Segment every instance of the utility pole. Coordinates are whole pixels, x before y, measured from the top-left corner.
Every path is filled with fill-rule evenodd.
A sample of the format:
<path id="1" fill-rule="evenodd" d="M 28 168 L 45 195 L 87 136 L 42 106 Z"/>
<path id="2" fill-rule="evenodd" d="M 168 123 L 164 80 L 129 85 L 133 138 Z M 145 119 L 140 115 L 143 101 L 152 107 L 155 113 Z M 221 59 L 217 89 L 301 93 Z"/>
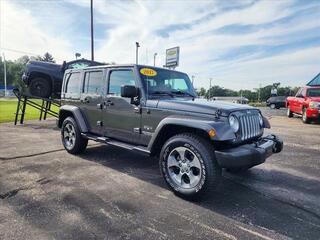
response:
<path id="1" fill-rule="evenodd" d="M 209 92 L 209 100 L 211 100 L 211 86 L 212 78 L 210 78 Z"/>
<path id="2" fill-rule="evenodd" d="M 91 13 L 91 60 L 94 61 L 94 37 L 93 22 L 93 0 L 90 1 Z"/>
<path id="3" fill-rule="evenodd" d="M 261 90 L 261 84 L 259 84 L 259 88 L 258 97 L 258 102 L 260 102 L 260 98 Z"/>
<path id="4" fill-rule="evenodd" d="M 136 42 L 136 64 L 138 64 L 138 49 L 140 46 L 139 42 Z"/>
<path id="5" fill-rule="evenodd" d="M 157 53 L 154 53 L 154 66 L 156 66 L 156 59 Z"/>
<path id="6" fill-rule="evenodd" d="M 7 95 L 7 86 L 6 71 L 6 64 L 5 55 L 3 51 L 3 55 L 4 67 L 4 97 L 8 96 Z"/>

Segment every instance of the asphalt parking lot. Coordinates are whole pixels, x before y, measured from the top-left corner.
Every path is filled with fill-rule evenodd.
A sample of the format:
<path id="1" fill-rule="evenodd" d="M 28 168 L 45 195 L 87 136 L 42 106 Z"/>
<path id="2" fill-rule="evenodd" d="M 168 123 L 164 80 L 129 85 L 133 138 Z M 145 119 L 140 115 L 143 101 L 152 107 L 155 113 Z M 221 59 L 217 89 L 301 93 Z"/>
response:
<path id="1" fill-rule="evenodd" d="M 55 120 L 29 121 L 23 125 L 15 126 L 11 123 L 0 124 L 0 239 L 267 239 L 320 239 L 320 124 L 305 125 L 299 118 L 285 118 L 285 110 L 275 110 L 261 109 L 270 119 L 273 129 L 266 131 L 275 133 L 282 137 L 285 144 L 283 152 L 268 159 L 266 163 L 242 174 L 234 174 L 223 172 L 223 180 L 221 186 L 209 196 L 200 202 L 191 202 L 178 198 L 168 189 L 159 173 L 157 160 L 113 147 L 92 143 L 84 154 L 77 156 L 70 155 L 62 147 L 59 130 L 55 128 Z"/>

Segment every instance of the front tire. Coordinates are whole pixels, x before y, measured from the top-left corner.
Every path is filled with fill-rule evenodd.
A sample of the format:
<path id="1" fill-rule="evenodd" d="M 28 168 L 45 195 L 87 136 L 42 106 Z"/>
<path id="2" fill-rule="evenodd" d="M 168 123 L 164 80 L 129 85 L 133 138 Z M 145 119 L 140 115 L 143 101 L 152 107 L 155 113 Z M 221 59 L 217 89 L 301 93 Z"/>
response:
<path id="1" fill-rule="evenodd" d="M 221 169 L 215 159 L 213 146 L 206 140 L 194 134 L 179 134 L 169 139 L 164 145 L 160 154 L 160 171 L 168 186 L 179 196 L 190 199 L 197 199 L 212 190 L 214 186 L 217 186 L 221 177 Z"/>
<path id="2" fill-rule="evenodd" d="M 289 104 L 287 107 L 287 116 L 288 118 L 292 118 L 293 116 L 293 114 L 291 110 L 290 109 Z"/>
<path id="3" fill-rule="evenodd" d="M 70 153 L 73 154 L 77 154 L 83 152 L 86 148 L 88 143 L 88 139 L 82 138 L 80 130 L 75 120 L 71 117 L 67 117 L 63 122 L 61 130 L 61 137 L 64 148 Z"/>
<path id="4" fill-rule="evenodd" d="M 310 118 L 307 117 L 306 108 L 303 108 L 302 113 L 302 119 L 303 123 L 308 124 L 310 123 Z"/>
<path id="5" fill-rule="evenodd" d="M 275 109 L 276 107 L 276 105 L 275 104 L 271 104 L 270 107 L 271 109 Z"/>

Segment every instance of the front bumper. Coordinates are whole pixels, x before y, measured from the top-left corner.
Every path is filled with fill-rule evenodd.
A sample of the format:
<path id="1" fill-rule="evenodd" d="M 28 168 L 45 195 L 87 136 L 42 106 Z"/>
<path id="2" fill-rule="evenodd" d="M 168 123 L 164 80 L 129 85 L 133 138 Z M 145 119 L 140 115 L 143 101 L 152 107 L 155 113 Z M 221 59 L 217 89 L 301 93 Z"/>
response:
<path id="1" fill-rule="evenodd" d="M 320 109 L 315 108 L 315 109 L 308 108 L 306 113 L 308 118 L 315 118 L 313 119 L 319 118 L 320 114 Z"/>
<path id="2" fill-rule="evenodd" d="M 268 135 L 251 144 L 247 144 L 243 145 L 233 148 L 219 151 L 215 151 L 215 155 L 218 163 L 222 168 L 232 168 L 247 167 L 251 167 L 263 163 L 270 156 L 274 153 L 278 153 L 282 151 L 283 145 L 283 141 L 274 135 Z"/>

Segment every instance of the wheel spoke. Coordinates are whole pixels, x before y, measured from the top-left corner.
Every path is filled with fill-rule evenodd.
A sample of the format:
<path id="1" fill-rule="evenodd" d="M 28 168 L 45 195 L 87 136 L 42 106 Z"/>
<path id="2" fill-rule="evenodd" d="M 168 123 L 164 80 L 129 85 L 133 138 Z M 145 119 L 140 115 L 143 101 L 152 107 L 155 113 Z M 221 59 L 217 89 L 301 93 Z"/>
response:
<path id="1" fill-rule="evenodd" d="M 185 160 L 185 158 L 186 148 L 182 147 L 179 147 L 174 150 L 179 154 L 180 158 L 180 160 L 183 160 L 181 161 Z"/>
<path id="2" fill-rule="evenodd" d="M 183 184 L 183 179 L 182 181 L 183 172 L 182 174 L 180 170 L 178 174 L 173 174 L 173 179 L 174 177 L 175 181 L 181 185 Z"/>
<path id="3" fill-rule="evenodd" d="M 201 165 L 200 162 L 196 156 L 189 164 L 190 164 L 190 168 L 194 167 L 200 170 L 201 169 Z"/>
<path id="4" fill-rule="evenodd" d="M 200 179 L 200 175 L 194 175 L 192 171 L 189 171 L 187 174 L 188 177 L 190 182 L 189 184 L 190 186 L 188 187 L 192 187 L 196 186 Z"/>
<path id="5" fill-rule="evenodd" d="M 168 163 L 167 163 L 169 168 L 174 167 L 178 167 L 179 169 L 179 164 L 177 159 L 172 155 L 170 155 L 168 159 Z"/>

